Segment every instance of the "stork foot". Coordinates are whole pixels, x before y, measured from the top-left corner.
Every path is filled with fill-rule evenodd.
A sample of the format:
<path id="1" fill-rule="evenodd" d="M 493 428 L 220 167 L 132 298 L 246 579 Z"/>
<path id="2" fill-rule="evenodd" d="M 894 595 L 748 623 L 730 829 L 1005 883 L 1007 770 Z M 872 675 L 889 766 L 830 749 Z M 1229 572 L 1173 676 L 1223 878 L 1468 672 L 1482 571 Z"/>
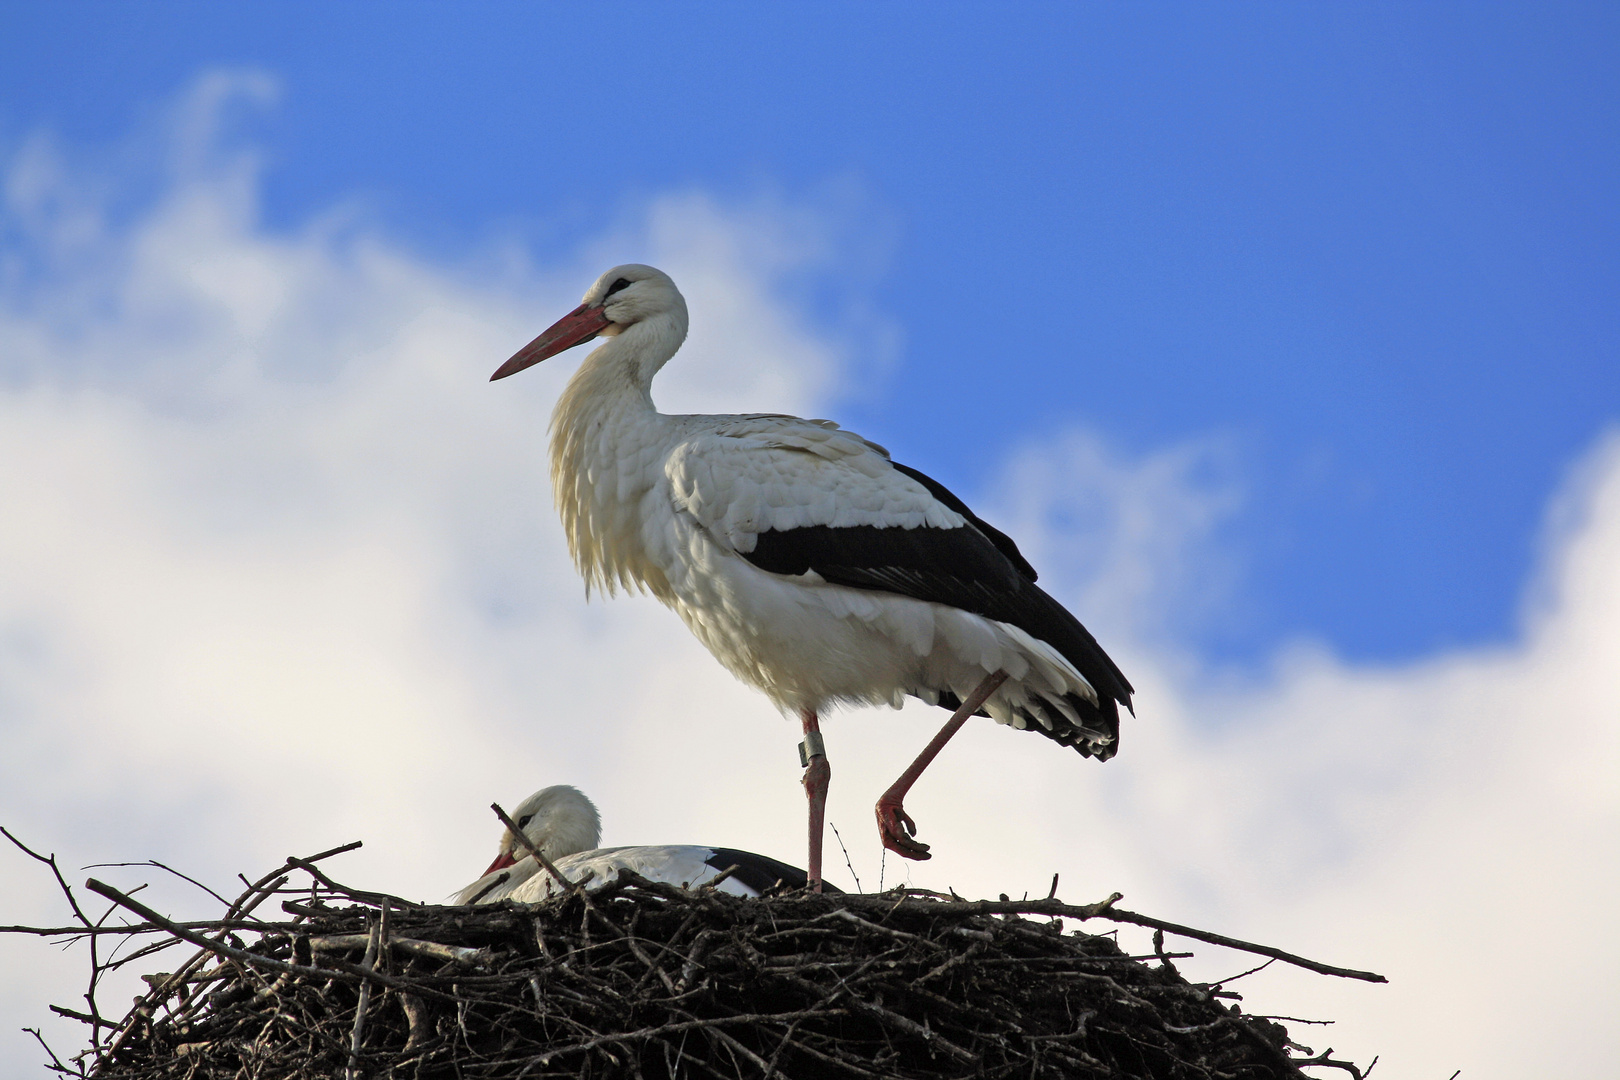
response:
<path id="1" fill-rule="evenodd" d="M 914 821 L 905 811 L 899 799 L 883 798 L 876 805 L 876 814 L 881 841 L 884 847 L 905 858 L 917 861 L 924 861 L 931 858 L 930 845 L 915 840 L 916 827 Z"/>

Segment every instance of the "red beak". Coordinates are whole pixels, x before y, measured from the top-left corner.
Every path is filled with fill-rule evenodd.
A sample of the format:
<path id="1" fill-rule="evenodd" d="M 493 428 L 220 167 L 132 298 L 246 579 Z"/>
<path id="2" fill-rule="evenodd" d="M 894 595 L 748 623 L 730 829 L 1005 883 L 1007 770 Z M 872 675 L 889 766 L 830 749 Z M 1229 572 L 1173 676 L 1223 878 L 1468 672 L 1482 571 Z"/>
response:
<path id="1" fill-rule="evenodd" d="M 591 339 L 610 323 L 603 308 L 582 305 L 561 319 L 504 363 L 491 377 L 491 381 L 499 380 Z"/>
<path id="2" fill-rule="evenodd" d="M 486 875 L 513 865 L 518 861 L 511 852 L 502 852 L 490 865 L 485 872 Z"/>

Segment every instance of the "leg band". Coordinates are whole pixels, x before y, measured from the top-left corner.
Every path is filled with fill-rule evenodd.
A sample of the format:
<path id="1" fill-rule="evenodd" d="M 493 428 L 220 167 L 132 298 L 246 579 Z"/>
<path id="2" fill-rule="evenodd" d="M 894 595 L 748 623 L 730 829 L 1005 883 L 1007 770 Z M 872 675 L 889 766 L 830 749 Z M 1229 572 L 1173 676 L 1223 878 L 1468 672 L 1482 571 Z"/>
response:
<path id="1" fill-rule="evenodd" d="M 821 733 L 817 731 L 806 732 L 804 740 L 798 745 L 798 749 L 802 767 L 808 767 L 811 759 L 817 756 L 825 757 L 825 746 Z"/>

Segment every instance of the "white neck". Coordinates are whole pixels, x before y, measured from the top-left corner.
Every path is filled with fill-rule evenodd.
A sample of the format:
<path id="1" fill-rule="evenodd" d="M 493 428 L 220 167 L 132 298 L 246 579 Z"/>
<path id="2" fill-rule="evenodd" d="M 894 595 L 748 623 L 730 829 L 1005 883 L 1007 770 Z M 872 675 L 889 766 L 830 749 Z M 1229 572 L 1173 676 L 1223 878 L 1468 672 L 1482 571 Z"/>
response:
<path id="1" fill-rule="evenodd" d="M 629 325 L 590 354 L 566 386 L 553 413 L 551 423 L 552 489 L 571 553 L 589 591 L 597 587 L 611 595 L 621 586 L 628 590 L 646 589 L 663 599 L 668 593 L 667 580 L 644 555 L 637 512 L 640 499 L 661 474 L 648 467 L 651 459 L 646 452 L 663 438 L 667 419 L 656 409 L 649 390 L 653 377 L 679 348 L 686 333 L 685 309 L 663 313 Z"/>

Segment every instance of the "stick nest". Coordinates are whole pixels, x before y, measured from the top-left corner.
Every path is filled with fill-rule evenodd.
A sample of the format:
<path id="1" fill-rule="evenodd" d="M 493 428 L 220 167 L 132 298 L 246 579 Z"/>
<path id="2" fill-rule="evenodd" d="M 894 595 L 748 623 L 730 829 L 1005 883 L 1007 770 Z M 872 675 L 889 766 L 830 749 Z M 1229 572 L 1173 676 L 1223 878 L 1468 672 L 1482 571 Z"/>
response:
<path id="1" fill-rule="evenodd" d="M 291 922 L 221 924 L 206 947 L 174 974 L 147 977 L 153 988 L 115 1035 L 82 1061 L 101 1080 L 349 1077 L 1300 1077 L 1302 1061 L 1281 1025 L 1241 1013 L 1222 986 L 1188 983 L 1157 943 L 1154 957 L 1127 957 L 1111 937 L 1064 931 L 1061 922 L 994 912 L 1000 906 L 898 892 L 867 896 L 794 893 L 747 899 L 645 881 L 628 872 L 594 893 L 579 890 L 540 905 L 422 906 L 323 884 L 284 905 Z M 196 924 L 170 924 L 197 942 Z"/>

